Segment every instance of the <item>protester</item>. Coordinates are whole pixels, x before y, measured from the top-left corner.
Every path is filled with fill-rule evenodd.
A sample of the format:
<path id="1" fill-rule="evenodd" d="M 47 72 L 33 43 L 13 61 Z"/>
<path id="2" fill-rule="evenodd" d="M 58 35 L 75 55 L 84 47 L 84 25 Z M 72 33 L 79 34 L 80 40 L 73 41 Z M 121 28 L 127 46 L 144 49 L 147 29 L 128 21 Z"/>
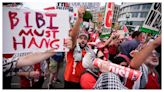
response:
<path id="1" fill-rule="evenodd" d="M 78 11 L 78 15 L 75 22 L 74 22 L 76 14 L 74 13 L 74 17 L 70 16 L 74 19 L 69 20 L 69 22 L 72 26 L 68 29 L 70 38 L 68 39 L 64 39 L 64 46 L 70 49 L 68 52 L 56 52 L 53 48 L 44 52 L 38 52 L 19 55 L 18 56 L 15 54 L 10 56 L 10 58 L 3 58 L 3 88 L 11 88 L 11 82 L 12 76 L 20 76 L 20 88 L 43 88 L 42 85 L 46 78 L 48 78 L 48 81 L 46 81 L 46 88 L 57 88 L 52 84 L 60 83 L 59 76 L 59 68 L 63 65 L 64 70 L 63 74 L 64 80 L 63 88 L 68 89 L 115 89 L 119 90 L 134 89 L 161 89 L 161 57 L 161 35 L 157 37 L 157 35 L 152 38 L 151 36 L 144 36 L 144 33 L 143 33 L 137 29 L 134 31 L 130 32 L 131 30 L 128 31 L 128 28 L 124 25 L 122 30 L 118 33 L 119 31 L 114 29 L 112 27 L 106 30 L 111 32 L 108 39 L 102 37 L 103 31 L 103 27 L 105 27 L 105 22 L 103 25 L 102 22 L 103 18 L 98 15 L 97 26 L 90 24 L 85 21 L 87 13 L 84 7 L 79 7 Z M 45 25 L 46 27 L 47 18 L 42 18 L 45 16 L 50 18 L 49 22 L 47 22 L 51 24 L 46 28 L 52 28 L 53 26 L 52 22 L 56 23 L 52 18 L 56 18 L 56 14 L 47 14 L 55 9 L 54 7 L 47 10 L 44 16 L 41 14 L 36 15 L 36 19 L 37 27 L 39 28 Z M 13 29 L 19 22 L 19 16 L 15 15 L 14 16 L 15 12 L 8 11 L 11 15 L 9 14 L 11 29 Z M 20 5 L 22 6 L 22 3 L 7 3 L 2 5 L 5 7 L 15 8 Z M 31 27 L 29 13 L 25 13 L 26 23 L 25 27 Z M 53 33 L 54 39 L 56 39 L 55 36 L 56 29 Z M 105 18 L 111 18 L 109 13 L 107 17 L 106 15 Z M 155 40 L 151 42 L 148 42 L 151 38 Z M 49 30 L 44 32 L 48 34 Z M 43 24 L 39 25 L 42 20 Z M 91 23 L 91 20 L 87 19 L 90 23 Z M 39 34 L 36 30 L 35 34 Z M 29 33 L 25 33 L 23 34 L 28 35 Z M 19 42 L 14 44 L 20 44 Z M 58 29 L 58 27 L 53 27 Z M 34 35 L 31 33 L 32 37 Z M 108 25 L 112 22 L 108 23 Z M 124 35 L 121 31 L 123 31 Z M 44 76 L 48 75 L 48 77 Z M 43 42 L 40 43 L 43 44 Z M 65 48 L 62 49 L 65 50 Z"/>
<path id="2" fill-rule="evenodd" d="M 98 68 L 94 67 L 92 64 L 92 59 L 96 57 L 104 59 L 107 60 L 104 58 L 104 54 L 103 53 L 98 51 L 96 56 L 94 54 L 90 53 L 86 53 L 83 59 L 82 64 L 83 67 L 86 68 L 86 72 L 85 70 L 84 72 L 81 76 L 80 80 L 80 84 L 83 89 L 93 89 L 94 86 L 98 78 L 101 73 Z"/>
<path id="3" fill-rule="evenodd" d="M 21 87 L 24 88 L 32 88 L 37 89 L 42 88 L 42 87 L 44 80 L 44 76 L 45 70 L 47 66 L 45 60 L 44 62 L 38 63 L 31 66 L 28 66 L 20 68 L 18 73 L 16 74 L 19 75 L 21 80 L 20 79 L 21 83 Z M 28 73 L 27 74 L 29 75 L 26 75 L 26 72 L 30 72 Z M 31 85 L 26 85 L 29 84 Z"/>
<path id="4" fill-rule="evenodd" d="M 140 87 L 138 88 L 145 88 L 146 84 L 148 80 L 148 68 L 143 64 L 150 55 L 154 49 L 160 45 L 161 43 L 161 36 L 160 36 L 157 38 L 151 43 L 140 51 L 133 56 L 133 58 L 130 63 L 130 67 L 133 69 L 138 69 L 136 70 L 141 69 L 141 66 L 144 65 L 144 67 L 142 67 L 142 71 L 143 69 L 145 70 L 141 73 L 143 73 L 141 79 L 144 81 L 139 81 L 143 83 L 136 82 L 136 86 L 138 84 L 140 84 Z M 128 82 L 127 83 L 127 85 L 126 86 L 130 88 L 132 88 L 133 82 L 128 80 L 127 81 L 129 81 L 129 85 Z M 145 76 L 146 79 L 142 78 Z M 146 73 L 147 71 L 147 75 Z"/>
<path id="5" fill-rule="evenodd" d="M 20 78 L 20 87 L 23 89 L 31 88 L 32 86 L 32 80 L 29 80 L 33 78 L 38 78 L 39 76 L 39 72 L 37 71 L 31 71 L 23 72 L 19 71 L 21 72 L 17 72 L 17 74 Z"/>
<path id="6" fill-rule="evenodd" d="M 143 39 L 142 32 L 138 31 L 134 31 L 132 35 L 133 40 L 128 41 L 121 43 L 119 48 L 120 50 L 120 54 L 128 56 L 129 59 L 132 59 L 131 55 L 130 57 L 130 52 L 133 50 L 135 50 Z"/>
<path id="7" fill-rule="evenodd" d="M 61 62 L 63 65 L 64 57 L 64 53 L 62 52 L 57 52 L 56 54 L 48 59 L 49 63 L 49 67 L 47 68 L 49 68 L 50 78 L 49 76 L 48 88 L 53 88 L 52 85 L 52 84 L 56 83 L 60 83 L 60 81 L 57 77 L 59 72 L 59 68 L 61 67 Z"/>
<path id="8" fill-rule="evenodd" d="M 36 64 L 44 60 L 45 60 L 50 57 L 54 55 L 57 52 L 53 52 L 55 51 L 55 49 L 52 49 L 48 50 L 44 52 L 38 52 L 29 54 L 24 56 L 24 55 L 20 57 L 16 56 L 15 56 L 12 58 L 4 59 L 3 62 L 3 81 L 4 79 L 3 83 L 3 85 L 4 83 L 3 88 L 11 88 L 9 84 L 11 83 L 11 79 L 12 77 L 10 76 L 14 76 L 18 73 L 16 72 L 19 72 L 19 68 L 26 66 L 26 67 L 32 65 Z M 64 45 L 65 46 L 69 48 L 72 48 L 72 41 L 69 39 L 67 39 Z M 25 76 L 27 73 L 30 74 L 28 73 L 30 72 L 26 72 Z"/>
<path id="9" fill-rule="evenodd" d="M 159 57 L 158 53 L 154 50 L 153 50 L 150 56 L 146 59 L 145 63 L 148 67 L 148 81 L 145 88 L 148 89 L 160 89 L 160 87 L 158 73 L 155 68 L 157 65 L 158 67 L 159 61 Z"/>
<path id="10" fill-rule="evenodd" d="M 160 35 L 159 37 L 154 40 L 156 41 L 154 41 L 147 46 L 150 48 L 143 48 L 139 53 L 144 54 L 143 56 L 141 56 L 141 55 L 137 53 L 138 54 L 135 54 L 132 60 L 132 62 L 131 60 L 128 66 L 130 65 L 130 68 L 138 70 L 141 70 L 142 74 L 141 78 L 140 79 L 136 81 L 132 81 L 131 79 L 124 79 L 124 85 L 128 88 L 133 89 L 131 88 L 136 89 L 145 88 L 148 80 L 148 71 L 147 66 L 146 66 L 143 64 L 145 59 L 150 55 L 151 51 L 153 51 L 156 47 L 160 45 L 161 41 Z M 102 83 L 102 84 L 99 85 L 107 85 L 108 85 L 107 83 L 103 82 Z M 110 86 L 108 86 L 106 87 L 110 89 Z M 142 58 L 142 60 L 138 61 L 138 59 L 141 59 Z M 102 77 L 99 79 L 102 80 Z M 126 61 L 125 59 L 122 61 Z M 100 84 L 97 84 L 97 82 L 96 85 L 98 85 Z M 117 84 L 116 81 L 115 83 Z"/>
<path id="11" fill-rule="evenodd" d="M 80 31 L 80 23 L 82 22 L 84 13 L 85 13 L 85 9 L 82 7 L 81 6 L 78 10 L 78 17 L 75 24 L 73 28 L 70 32 L 70 36 L 72 37 L 73 47 L 67 54 L 66 61 L 66 66 L 64 76 L 65 84 L 65 88 L 68 89 L 77 89 L 81 88 L 80 83 L 80 78 L 82 74 L 85 70 L 85 69 L 82 65 L 82 59 L 86 53 L 87 52 L 91 52 L 91 51 L 87 45 L 88 38 L 88 34 L 83 30 Z"/>
<path id="12" fill-rule="evenodd" d="M 110 37 L 105 41 L 103 46 L 101 47 L 105 49 L 104 50 L 106 49 L 108 51 L 105 51 L 109 53 L 106 53 L 104 52 L 105 55 L 108 61 L 109 60 L 114 61 L 114 57 L 118 54 L 118 47 L 120 44 L 121 38 L 120 40 L 120 35 L 116 33 L 112 33 Z M 106 56 L 106 54 L 107 54 L 107 55 Z"/>

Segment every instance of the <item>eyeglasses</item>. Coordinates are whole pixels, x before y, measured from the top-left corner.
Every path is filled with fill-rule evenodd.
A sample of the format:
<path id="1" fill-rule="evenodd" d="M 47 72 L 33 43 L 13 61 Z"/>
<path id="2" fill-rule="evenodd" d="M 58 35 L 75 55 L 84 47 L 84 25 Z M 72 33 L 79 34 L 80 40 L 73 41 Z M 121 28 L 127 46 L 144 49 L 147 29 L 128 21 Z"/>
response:
<path id="1" fill-rule="evenodd" d="M 152 56 L 160 57 L 160 55 L 156 52 L 152 52 L 151 55 Z"/>

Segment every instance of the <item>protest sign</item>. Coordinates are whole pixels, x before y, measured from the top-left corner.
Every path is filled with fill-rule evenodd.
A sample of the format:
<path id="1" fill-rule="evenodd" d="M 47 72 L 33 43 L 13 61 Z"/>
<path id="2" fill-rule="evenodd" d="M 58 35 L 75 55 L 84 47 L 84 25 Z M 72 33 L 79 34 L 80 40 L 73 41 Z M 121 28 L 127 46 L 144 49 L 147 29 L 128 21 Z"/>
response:
<path id="1" fill-rule="evenodd" d="M 25 9 L 11 8 L 3 7 L 3 53 L 20 53 L 27 52 L 44 51 L 48 49 L 53 48 L 56 50 L 54 51 L 67 51 L 68 49 L 63 46 L 64 40 L 64 39 L 68 37 L 69 23 L 69 15 L 68 11 L 55 10 L 52 12 L 44 12 L 34 11 L 29 9 Z"/>
<path id="2" fill-rule="evenodd" d="M 161 30 L 161 16 L 162 18 L 161 11 L 161 3 L 153 3 L 149 12 L 144 22 L 142 28 L 141 26 L 141 31 L 154 34 L 158 34 Z"/>
<path id="3" fill-rule="evenodd" d="M 112 23 L 112 18 L 113 14 L 112 13 L 112 9 L 113 5 L 112 2 L 108 2 L 106 5 L 106 7 L 104 19 L 104 27 L 109 29 L 110 27 L 111 29 Z"/>
<path id="4" fill-rule="evenodd" d="M 127 78 L 131 80 L 135 81 L 139 79 L 140 79 L 140 78 L 142 74 L 142 72 L 128 68 L 123 66 L 112 63 L 111 62 L 102 60 L 98 58 L 96 58 L 95 60 L 94 58 L 93 64 L 94 66 L 99 67 L 100 71 L 103 72 L 111 72 L 117 74 L 122 77 Z"/>
<path id="5" fill-rule="evenodd" d="M 111 29 L 108 29 L 104 27 L 102 28 L 102 32 L 100 36 L 98 37 L 103 38 L 105 38 L 106 39 L 110 37 Z"/>
<path id="6" fill-rule="evenodd" d="M 112 11 L 113 3 L 112 2 L 108 2 L 107 4 L 106 2 L 106 7 L 104 19 L 104 28 L 102 30 L 102 35 L 101 33 L 100 38 L 108 38 L 110 36 L 112 23 L 112 18 L 113 14 Z"/>

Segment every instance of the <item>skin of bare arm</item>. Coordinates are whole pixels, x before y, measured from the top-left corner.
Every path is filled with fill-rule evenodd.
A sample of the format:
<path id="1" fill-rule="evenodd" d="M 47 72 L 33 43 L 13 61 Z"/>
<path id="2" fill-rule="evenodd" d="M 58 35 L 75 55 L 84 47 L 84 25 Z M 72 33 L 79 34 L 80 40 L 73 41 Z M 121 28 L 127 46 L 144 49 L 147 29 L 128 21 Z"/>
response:
<path id="1" fill-rule="evenodd" d="M 159 46 L 161 43 L 161 36 L 158 37 L 151 43 L 146 47 L 144 48 L 134 56 L 132 60 L 131 59 L 130 67 L 134 69 L 139 69 L 139 68 L 144 62 L 147 58 L 148 56 L 149 58 L 149 56 L 155 48 Z"/>
<path id="2" fill-rule="evenodd" d="M 78 17 L 75 23 L 75 24 L 70 32 L 70 36 L 72 37 L 73 47 L 75 47 L 77 39 L 77 36 L 80 29 L 80 24 L 83 20 L 83 17 L 85 12 L 85 8 L 84 7 L 80 7 L 78 10 Z"/>
<path id="3" fill-rule="evenodd" d="M 17 61 L 16 67 L 19 68 L 23 66 L 26 66 L 35 64 L 47 59 L 55 54 L 54 49 L 50 49 L 50 50 L 45 51 L 47 52 L 39 52 L 30 54 L 26 56 L 20 57 Z"/>

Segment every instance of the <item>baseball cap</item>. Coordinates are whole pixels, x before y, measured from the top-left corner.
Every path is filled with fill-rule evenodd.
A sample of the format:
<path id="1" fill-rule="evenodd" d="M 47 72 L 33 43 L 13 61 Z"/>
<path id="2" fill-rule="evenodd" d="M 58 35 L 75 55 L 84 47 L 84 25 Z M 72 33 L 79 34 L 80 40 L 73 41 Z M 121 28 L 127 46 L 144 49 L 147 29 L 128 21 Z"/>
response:
<path id="1" fill-rule="evenodd" d="M 82 35 L 87 37 L 88 40 L 89 36 L 87 32 L 86 33 L 85 29 L 81 28 L 83 29 L 80 29 L 80 33 L 79 31 L 78 37 L 82 36 Z"/>

